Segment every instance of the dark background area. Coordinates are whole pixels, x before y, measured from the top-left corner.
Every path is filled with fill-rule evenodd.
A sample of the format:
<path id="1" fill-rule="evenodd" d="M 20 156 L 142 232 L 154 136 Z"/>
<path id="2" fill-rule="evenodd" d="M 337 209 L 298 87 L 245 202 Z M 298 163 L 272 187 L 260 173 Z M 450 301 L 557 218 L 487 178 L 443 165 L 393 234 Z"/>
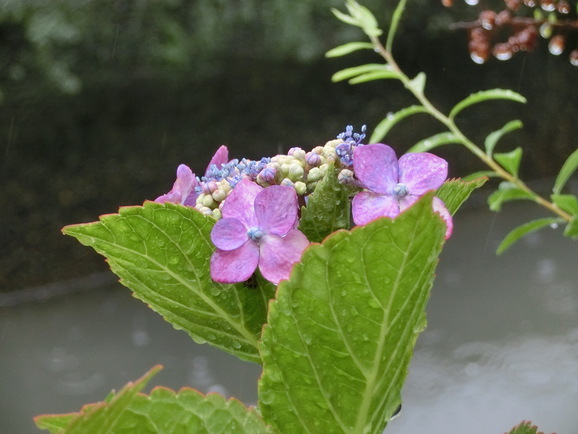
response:
<path id="1" fill-rule="evenodd" d="M 330 83 L 331 74 L 345 67 L 380 60 L 372 53 L 361 53 L 338 59 L 325 59 L 323 53 L 339 44 L 364 38 L 361 32 L 334 19 L 329 7 L 343 8 L 342 1 L 222 1 L 210 0 L 120 1 L 54 1 L 43 5 L 31 0 L 10 0 L 0 13 L 0 160 L 0 291 L 6 292 L 107 270 L 102 257 L 59 232 L 63 225 L 97 220 L 100 214 L 115 212 L 119 206 L 140 204 L 170 190 L 178 163 L 188 164 L 194 171 L 202 172 L 214 150 L 222 144 L 228 144 L 232 158 L 257 158 L 286 151 L 294 145 L 309 149 L 335 137 L 348 124 L 374 126 L 387 114 L 414 102 L 396 81 L 384 81 L 354 86 Z M 490 101 L 464 111 L 458 124 L 481 145 L 486 135 L 513 119 L 523 120 L 525 128 L 512 134 L 497 146 L 503 151 L 523 146 L 522 176 L 532 180 L 553 177 L 565 159 L 575 149 L 578 117 L 577 70 L 565 56 L 550 56 L 542 40 L 534 52 L 518 54 L 505 63 L 494 59 L 480 66 L 470 61 L 465 30 L 450 30 L 450 23 L 474 19 L 481 8 L 467 7 L 461 2 L 449 10 L 436 1 L 410 0 L 395 46 L 396 58 L 408 74 L 427 73 L 426 95 L 445 112 L 468 94 L 485 88 L 511 88 L 527 97 L 528 105 Z M 440 126 L 425 116 L 415 116 L 395 128 L 387 141 L 401 153 L 419 140 L 440 131 Z M 451 146 L 435 152 L 450 160 L 451 176 L 464 176 L 484 167 L 463 149 Z M 392 11 L 388 1 L 365 1 L 385 29 Z"/>

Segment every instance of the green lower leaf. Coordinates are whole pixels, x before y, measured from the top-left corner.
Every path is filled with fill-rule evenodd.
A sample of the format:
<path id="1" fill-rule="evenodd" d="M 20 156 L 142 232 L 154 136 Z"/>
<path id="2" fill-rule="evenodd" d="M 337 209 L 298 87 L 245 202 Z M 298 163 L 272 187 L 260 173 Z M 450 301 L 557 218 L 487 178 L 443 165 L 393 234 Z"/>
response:
<path id="1" fill-rule="evenodd" d="M 260 363 L 257 345 L 266 316 L 268 300 L 273 296 L 275 286 L 258 277 L 256 289 L 242 284 L 231 285 L 214 283 L 210 276 L 209 263 L 214 248 L 210 240 L 210 232 L 215 221 L 192 208 L 166 203 L 145 202 L 144 206 L 122 207 L 117 214 L 103 215 L 98 222 L 68 226 L 63 229 L 64 233 L 78 239 L 82 244 L 92 247 L 106 258 L 111 270 L 121 278 L 121 283 L 131 289 L 136 297 L 144 301 L 176 328 L 185 330 L 197 343 L 208 343 L 231 353 L 242 359 Z"/>
<path id="2" fill-rule="evenodd" d="M 506 434 L 544 434 L 544 432 L 538 432 L 538 427 L 534 425 L 529 421 L 523 421 Z"/>
<path id="3" fill-rule="evenodd" d="M 488 198 L 488 202 L 489 206 L 492 211 L 500 211 L 503 203 L 513 200 L 535 200 L 535 196 L 531 193 L 521 189 L 514 184 L 509 182 L 503 181 L 505 182 L 500 183 L 498 190 L 491 194 Z"/>
<path id="4" fill-rule="evenodd" d="M 562 219 L 553 217 L 551 218 L 545 218 L 534 220 L 517 227 L 510 232 L 508 234 L 501 243 L 498 247 L 496 252 L 498 255 L 502 253 L 506 250 L 513 244 L 524 236 L 528 234 L 536 231 L 547 226 L 560 223 Z"/>
<path id="5" fill-rule="evenodd" d="M 470 181 L 466 181 L 458 179 L 448 180 L 436 191 L 436 196 L 443 201 L 450 214 L 454 215 L 462 204 L 466 201 L 474 190 L 482 187 L 487 182 L 488 178 L 484 177 L 480 177 Z"/>
<path id="6" fill-rule="evenodd" d="M 272 432 L 254 409 L 248 409 L 235 399 L 228 400 L 217 394 L 204 395 L 197 391 L 189 388 L 183 388 L 177 393 L 167 388 L 157 387 L 148 396 L 138 393 L 161 367 L 157 366 L 138 381 L 128 384 L 108 401 L 83 407 L 80 412 L 66 415 L 48 415 L 35 418 L 38 428 L 49 429 L 53 434 L 62 433 L 73 434 L 130 433 L 147 434 L 170 433 L 204 433 L 211 434 L 218 433 L 263 434 Z M 63 429 L 52 429 L 51 426 L 64 420 L 68 421 Z"/>
<path id="7" fill-rule="evenodd" d="M 391 72 L 393 71 L 391 67 L 387 65 L 383 64 L 365 64 L 359 66 L 347 68 L 337 72 L 332 76 L 332 81 L 336 82 L 344 80 L 347 80 L 360 75 L 372 72 Z"/>
<path id="8" fill-rule="evenodd" d="M 517 129 L 521 129 L 523 125 L 522 122 L 518 120 L 514 120 L 509 122 L 500 129 L 489 134 L 486 138 L 484 144 L 486 150 L 486 154 L 491 157 L 494 149 L 498 142 L 504 135 Z"/>
<path id="9" fill-rule="evenodd" d="M 466 176 L 462 178 L 461 177 L 462 181 L 470 181 L 475 180 L 482 177 L 486 177 L 490 178 L 499 176 L 496 172 L 492 171 L 478 171 Z"/>
<path id="10" fill-rule="evenodd" d="M 259 385 L 259 406 L 264 418 L 282 433 L 381 433 L 400 403 L 400 393 L 417 336 L 426 327 L 425 309 L 444 237 L 445 225 L 432 208 L 432 191 L 395 219 L 382 218 L 350 231 L 338 231 L 318 245 L 312 245 L 305 251 L 301 262 L 294 267 L 290 280 L 279 284 L 276 299 L 271 305 L 260 348 L 263 359 L 263 373 Z"/>
<path id="11" fill-rule="evenodd" d="M 304 233 L 311 242 L 320 242 L 331 233 L 339 229 L 349 228 L 350 224 L 350 203 L 347 192 L 343 185 L 338 182 L 333 165 L 328 168 L 325 177 L 316 185 L 314 192 L 308 197 L 307 206 L 301 208 L 301 216 L 299 229 Z"/>
<path id="12" fill-rule="evenodd" d="M 551 197 L 552 202 L 558 207 L 564 211 L 572 215 L 578 215 L 578 199 L 575 195 L 567 194 L 552 194 Z"/>

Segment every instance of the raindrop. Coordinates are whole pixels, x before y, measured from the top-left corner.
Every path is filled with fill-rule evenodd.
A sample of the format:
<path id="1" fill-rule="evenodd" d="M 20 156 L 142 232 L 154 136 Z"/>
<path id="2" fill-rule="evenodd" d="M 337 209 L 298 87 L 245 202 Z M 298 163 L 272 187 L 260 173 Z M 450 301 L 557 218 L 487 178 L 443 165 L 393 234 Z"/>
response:
<path id="1" fill-rule="evenodd" d="M 555 229 L 557 229 L 559 225 L 557 224 L 559 223 L 554 222 L 549 224 L 550 228 Z M 574 65 L 577 66 L 578 66 L 578 65 Z"/>
<path id="2" fill-rule="evenodd" d="M 478 4 L 479 2 L 479 0 L 465 0 L 465 3 L 471 6 L 474 6 Z"/>
<path id="3" fill-rule="evenodd" d="M 547 39 L 551 37 L 553 28 L 552 28 L 551 24 L 547 23 L 545 23 L 540 26 L 539 30 L 540 36 L 546 39 Z"/>
<path id="4" fill-rule="evenodd" d="M 556 6 L 553 0 L 542 0 L 540 5 L 541 7 L 544 11 L 551 12 L 555 10 L 556 8 Z"/>
<path id="5" fill-rule="evenodd" d="M 553 37 L 552 37 L 550 41 L 548 46 L 549 52 L 553 55 L 561 55 L 564 50 L 564 39 L 561 35 L 557 35 Z"/>
<path id="6" fill-rule="evenodd" d="M 509 60 L 512 56 L 513 55 L 512 51 L 509 46 L 496 46 L 494 49 L 494 55 L 497 59 L 502 61 Z"/>
<path id="7" fill-rule="evenodd" d="M 578 50 L 573 50 L 570 54 L 569 59 L 570 63 L 574 66 L 578 66 Z"/>
<path id="8" fill-rule="evenodd" d="M 233 340 L 231 343 L 232 347 L 236 349 L 240 349 L 242 345 L 241 344 L 239 341 Z"/>
<path id="9" fill-rule="evenodd" d="M 482 64 L 485 63 L 485 59 L 474 52 L 473 52 L 469 54 L 471 55 L 470 56 L 473 61 L 478 64 Z"/>

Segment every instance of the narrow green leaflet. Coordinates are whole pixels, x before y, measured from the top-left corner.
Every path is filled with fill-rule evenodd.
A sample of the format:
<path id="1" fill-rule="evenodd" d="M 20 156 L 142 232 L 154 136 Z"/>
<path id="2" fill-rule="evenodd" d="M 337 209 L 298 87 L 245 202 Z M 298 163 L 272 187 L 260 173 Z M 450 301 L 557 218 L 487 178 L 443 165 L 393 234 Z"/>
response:
<path id="1" fill-rule="evenodd" d="M 447 180 L 436 192 L 436 196 L 443 201 L 450 214 L 454 215 L 462 204 L 466 201 L 474 190 L 482 187 L 487 182 L 488 178 L 484 177 L 479 177 L 470 181 L 466 181 L 458 179 Z"/>
<path id="2" fill-rule="evenodd" d="M 578 149 L 576 149 L 569 157 L 565 162 L 557 176 L 553 190 L 554 193 L 559 194 L 567 182 L 578 167 Z"/>
<path id="3" fill-rule="evenodd" d="M 497 89 L 491 89 L 493 90 L 480 91 L 469 96 L 455 105 L 450 112 L 449 117 L 450 119 L 454 119 L 456 115 L 464 109 L 470 106 L 484 101 L 500 99 L 510 100 L 522 103 L 526 103 L 526 99 L 521 95 L 511 90 Z"/>
<path id="4" fill-rule="evenodd" d="M 422 140 L 414 145 L 407 151 L 408 153 L 427 152 L 437 147 L 453 143 L 462 143 L 462 140 L 452 132 L 442 132 Z"/>
<path id="5" fill-rule="evenodd" d="M 414 114 L 423 113 L 428 113 L 428 110 L 424 107 L 420 105 L 413 105 L 394 113 L 390 113 L 381 121 L 378 124 L 375 128 L 370 138 L 369 143 L 376 143 L 380 142 L 395 125 L 405 118 L 410 116 Z"/>
<path id="6" fill-rule="evenodd" d="M 51 429 L 49 425 L 52 418 L 62 418 L 58 415 L 39 416 L 35 419 L 39 428 L 50 429 L 53 434 L 61 433 L 74 434 L 98 434 L 133 433 L 146 434 L 169 433 L 204 433 L 208 434 L 221 433 L 272 434 L 273 432 L 265 423 L 254 409 L 248 409 L 240 402 L 234 399 L 227 400 L 216 393 L 204 395 L 197 391 L 189 388 L 183 388 L 178 393 L 163 387 L 157 387 L 148 395 L 138 393 L 160 367 L 156 367 L 137 382 L 128 384 L 117 394 L 107 401 L 83 407 L 80 412 L 62 416 L 70 418 L 64 429 Z"/>
<path id="7" fill-rule="evenodd" d="M 340 20 L 346 23 L 354 26 L 361 27 L 365 34 L 369 36 L 379 36 L 382 34 L 382 30 L 378 28 L 378 24 L 376 19 L 369 9 L 352 0 L 347 0 L 346 6 L 350 15 L 345 14 L 336 9 L 331 9 L 334 15 Z"/>
<path id="8" fill-rule="evenodd" d="M 517 227 L 510 232 L 508 234 L 501 243 L 498 247 L 496 252 L 498 255 L 502 253 L 506 250 L 513 244 L 526 235 L 530 233 L 552 224 L 557 224 L 562 222 L 563 220 L 559 218 L 552 217 L 550 218 L 545 218 L 534 220 Z"/>
<path id="9" fill-rule="evenodd" d="M 383 64 L 366 64 L 358 66 L 347 68 L 339 71 L 332 75 L 332 81 L 335 82 L 351 79 L 352 78 L 363 74 L 375 72 L 386 73 L 395 73 L 390 66 Z"/>
<path id="10" fill-rule="evenodd" d="M 498 153 L 494 154 L 494 159 L 505 169 L 511 174 L 516 177 L 518 176 L 518 172 L 521 159 L 522 155 L 522 149 L 519 147 L 508 153 Z"/>
<path id="11" fill-rule="evenodd" d="M 394 71 L 384 70 L 381 71 L 377 71 L 365 73 L 350 79 L 348 82 L 350 84 L 358 84 L 376 80 L 383 79 L 395 79 L 399 78 L 399 74 Z"/>
<path id="12" fill-rule="evenodd" d="M 538 427 L 534 425 L 529 421 L 523 421 L 506 434 L 544 434 L 544 432 L 538 432 Z"/>
<path id="13" fill-rule="evenodd" d="M 343 185 L 339 183 L 337 177 L 335 176 L 333 166 L 330 165 L 325 176 L 317 185 L 314 192 L 308 197 L 307 206 L 301 208 L 301 216 L 299 229 L 305 234 L 310 241 L 315 242 L 320 242 L 331 233 L 338 229 L 349 228 L 350 224 L 350 203 L 347 192 Z"/>
<path id="14" fill-rule="evenodd" d="M 504 125 L 500 130 L 494 131 L 487 136 L 484 143 L 486 154 L 491 157 L 494 149 L 500 139 L 506 134 L 510 132 L 514 131 L 523 127 L 523 123 L 518 120 L 513 120 Z"/>
<path id="15" fill-rule="evenodd" d="M 570 222 L 567 225 L 564 232 L 564 236 L 565 236 L 572 239 L 578 239 L 578 216 L 574 216 Z"/>
<path id="16" fill-rule="evenodd" d="M 215 221 L 192 208 L 166 203 L 147 202 L 142 206 L 124 207 L 116 214 L 102 216 L 99 222 L 68 226 L 63 229 L 64 233 L 78 239 L 82 244 L 92 247 L 99 253 L 105 256 L 113 272 L 121 278 L 121 283 L 131 289 L 136 297 L 145 302 L 176 328 L 185 330 L 197 343 L 208 343 L 231 353 L 242 359 L 260 363 L 257 345 L 266 316 L 268 300 L 273 296 L 275 286 L 258 278 L 256 288 L 248 287 L 243 284 L 228 285 L 214 283 L 210 277 L 209 261 L 214 248 L 210 240 L 210 232 Z"/>
<path id="17" fill-rule="evenodd" d="M 366 49 L 373 49 L 373 45 L 368 42 L 350 42 L 334 48 L 325 53 L 325 56 L 330 58 L 343 56 L 359 50 Z"/>
<path id="18" fill-rule="evenodd" d="M 535 196 L 531 193 L 521 189 L 514 184 L 506 181 L 500 183 L 498 190 L 491 194 L 488 198 L 488 202 L 489 208 L 493 211 L 500 211 L 503 203 L 513 200 L 535 200 Z"/>
<path id="19" fill-rule="evenodd" d="M 551 197 L 552 202 L 558 207 L 564 211 L 572 215 L 578 215 L 578 197 L 570 194 L 552 194 Z"/>
<path id="20" fill-rule="evenodd" d="M 417 336 L 426 326 L 425 309 L 444 237 L 445 226 L 439 216 L 432 211 L 432 191 L 395 219 L 382 218 L 349 231 L 339 231 L 326 238 L 322 244 L 312 245 L 305 251 L 301 262 L 294 267 L 290 280 L 281 282 L 274 301 L 271 305 L 260 348 L 263 359 L 263 373 L 259 385 L 259 407 L 264 418 L 282 433 L 381 433 L 400 402 L 400 394 Z"/>

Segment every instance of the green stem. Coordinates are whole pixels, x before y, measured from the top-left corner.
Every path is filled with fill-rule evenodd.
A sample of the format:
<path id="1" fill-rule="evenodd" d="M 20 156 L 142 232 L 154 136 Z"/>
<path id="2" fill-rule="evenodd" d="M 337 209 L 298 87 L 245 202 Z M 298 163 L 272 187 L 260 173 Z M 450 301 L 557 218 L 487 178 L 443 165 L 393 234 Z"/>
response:
<path id="1" fill-rule="evenodd" d="M 390 44 L 393 38 L 388 35 L 388 48 L 384 47 L 379 38 L 374 36 L 369 37 L 376 51 L 395 72 L 399 74 L 399 79 L 403 84 L 432 116 L 448 128 L 448 130 L 454 134 L 464 146 L 481 160 L 503 179 L 515 185 L 520 189 L 533 196 L 535 202 L 554 213 L 563 219 L 568 222 L 572 219 L 572 216 L 556 206 L 556 205 L 540 196 L 528 187 L 524 182 L 501 167 L 492 157 L 488 155 L 465 136 L 452 119 L 447 116 L 435 107 L 424 94 L 422 90 L 415 87 L 408 76 L 403 72 L 395 60 L 392 54 Z"/>

